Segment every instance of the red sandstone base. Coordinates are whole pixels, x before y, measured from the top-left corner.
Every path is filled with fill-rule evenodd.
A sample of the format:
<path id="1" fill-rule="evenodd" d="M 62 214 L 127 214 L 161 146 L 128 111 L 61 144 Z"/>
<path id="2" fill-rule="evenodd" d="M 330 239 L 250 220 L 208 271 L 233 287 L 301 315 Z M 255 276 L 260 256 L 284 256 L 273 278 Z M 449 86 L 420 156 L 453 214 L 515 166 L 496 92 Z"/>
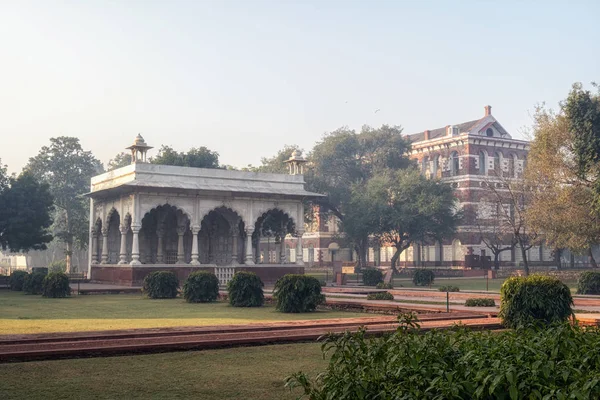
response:
<path id="1" fill-rule="evenodd" d="M 91 282 L 96 283 L 113 284 L 125 286 L 141 286 L 146 275 L 152 272 L 157 271 L 166 270 L 175 272 L 180 282 L 184 281 L 190 273 L 201 270 L 203 270 L 215 273 L 215 266 L 171 265 L 142 265 L 138 266 L 122 265 L 92 265 L 91 270 Z M 241 265 L 233 267 L 237 271 L 247 271 L 256 273 L 265 284 L 273 284 L 282 276 L 288 274 L 304 274 L 304 267 L 293 264 L 283 264 L 281 265 L 259 265 L 251 266 Z"/>

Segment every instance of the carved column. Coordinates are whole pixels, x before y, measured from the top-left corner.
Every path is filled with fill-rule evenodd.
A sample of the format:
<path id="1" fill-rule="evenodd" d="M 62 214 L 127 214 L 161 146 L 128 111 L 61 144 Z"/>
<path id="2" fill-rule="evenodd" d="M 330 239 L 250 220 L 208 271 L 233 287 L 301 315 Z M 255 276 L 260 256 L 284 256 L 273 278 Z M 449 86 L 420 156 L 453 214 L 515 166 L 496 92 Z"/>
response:
<path id="1" fill-rule="evenodd" d="M 102 234 L 102 248 L 101 263 L 103 264 L 107 264 L 108 262 L 108 255 L 109 257 L 108 250 L 108 229 L 107 227 L 103 227 L 101 232 Z"/>
<path id="2" fill-rule="evenodd" d="M 255 265 L 253 258 L 252 241 L 252 235 L 254 231 L 254 228 L 246 228 L 247 239 L 246 240 L 246 245 L 245 264 L 248 265 Z"/>
<path id="3" fill-rule="evenodd" d="M 177 255 L 177 259 L 176 264 L 184 264 L 185 262 L 184 245 L 184 235 L 186 230 L 186 226 L 178 226 L 177 228 L 178 240 Z"/>
<path id="4" fill-rule="evenodd" d="M 120 257 L 119 264 L 127 264 L 127 234 L 129 230 L 129 227 L 125 225 L 120 225 L 119 229 L 120 231 L 121 236 L 120 247 Z"/>
<path id="5" fill-rule="evenodd" d="M 304 265 L 303 259 L 303 255 L 302 238 L 304 231 L 300 230 L 297 231 L 298 236 L 296 246 L 296 259 L 295 261 L 297 265 Z"/>
<path id="6" fill-rule="evenodd" d="M 163 240 L 165 232 L 163 226 L 159 226 L 157 230 L 157 239 L 158 237 L 157 244 L 157 264 L 164 263 L 163 246 Z"/>
<path id="7" fill-rule="evenodd" d="M 195 227 L 192 227 L 192 241 L 191 260 L 190 264 L 195 265 L 200 265 L 199 258 L 198 238 L 198 234 L 201 228 L 197 226 L 193 226 Z"/>
<path id="8" fill-rule="evenodd" d="M 91 231 L 92 236 L 91 249 L 91 264 L 98 264 L 98 232 L 96 228 L 94 226 Z"/>
<path id="9" fill-rule="evenodd" d="M 130 264 L 131 265 L 141 265 L 141 262 L 139 260 L 140 256 L 139 247 L 139 232 L 142 226 L 138 225 L 133 225 L 132 223 L 131 228 L 131 229 L 133 233 L 132 248 L 132 260 Z"/>
<path id="10" fill-rule="evenodd" d="M 232 236 L 232 248 L 233 246 L 232 253 L 232 265 L 237 265 L 238 263 L 238 239 L 239 233 L 237 227 L 235 227 Z"/>

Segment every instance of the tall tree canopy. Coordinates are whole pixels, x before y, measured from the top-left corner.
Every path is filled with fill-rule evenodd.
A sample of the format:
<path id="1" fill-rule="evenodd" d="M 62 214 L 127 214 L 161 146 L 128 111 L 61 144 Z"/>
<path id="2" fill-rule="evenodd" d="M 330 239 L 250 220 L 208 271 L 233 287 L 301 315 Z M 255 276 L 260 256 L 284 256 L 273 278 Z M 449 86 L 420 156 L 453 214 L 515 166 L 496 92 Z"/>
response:
<path id="1" fill-rule="evenodd" d="M 107 171 L 111 171 L 120 168 L 130 165 L 132 161 L 132 157 L 130 153 L 124 152 L 119 152 L 113 159 L 109 160 L 107 167 Z"/>
<path id="2" fill-rule="evenodd" d="M 309 167 L 305 175 L 309 188 L 316 192 L 327 194 L 327 198 L 316 200 L 322 209 L 333 213 L 340 221 L 344 232 L 357 251 L 359 267 L 365 265 L 368 240 L 364 227 L 357 223 L 362 217 L 363 210 L 355 205 L 360 201 L 354 194 L 361 192 L 369 179 L 387 170 L 394 170 L 406 168 L 412 164 L 407 155 L 410 148 L 409 142 L 401 136 L 401 127 L 384 125 L 377 129 L 366 126 L 359 132 L 345 128 L 341 128 L 328 134 L 317 144 L 309 155 Z"/>
<path id="3" fill-rule="evenodd" d="M 65 244 L 65 251 L 67 263 L 67 272 L 71 271 L 71 257 L 74 245 L 84 249 L 87 245 L 88 237 L 89 201 L 82 195 L 90 191 L 90 178 L 103 171 L 102 164 L 88 151 L 83 150 L 77 137 L 58 137 L 50 139 L 50 146 L 43 146 L 38 155 L 30 159 L 26 168 L 40 181 L 48 184 L 53 198 L 56 211 L 53 229 L 55 236 Z"/>
<path id="4" fill-rule="evenodd" d="M 392 268 L 396 268 L 399 257 L 402 252 L 414 243 L 434 243 L 453 235 L 462 215 L 456 208 L 456 202 L 451 186 L 436 179 L 427 179 L 413 168 L 402 170 L 390 170 L 372 177 L 361 190 L 354 191 L 353 199 L 360 199 L 361 208 L 357 210 L 365 214 L 359 217 L 363 226 L 372 229 L 369 233 L 375 235 L 384 243 L 390 244 L 396 249 L 391 260 Z"/>
<path id="5" fill-rule="evenodd" d="M 154 164 L 169 165 L 190 167 L 203 168 L 219 168 L 219 154 L 203 146 L 198 148 L 192 148 L 187 152 L 178 152 L 171 147 L 163 145 L 160 148 L 157 156 L 152 158 L 150 162 Z"/>
<path id="6" fill-rule="evenodd" d="M 547 243 L 556 249 L 567 248 L 578 253 L 588 252 L 592 264 L 596 264 L 590 249 L 592 245 L 600 241 L 600 214 L 598 208 L 599 195 L 598 191 L 600 167 L 599 149 L 600 135 L 598 124 L 600 97 L 582 89 L 581 84 L 575 84 L 569 95 L 557 112 L 541 107 L 536 110 L 534 119 L 533 134 L 526 172 L 526 178 L 532 194 L 532 201 L 527 210 L 527 214 L 533 227 L 543 233 Z"/>
<path id="7" fill-rule="evenodd" d="M 52 236 L 49 231 L 52 221 L 51 214 L 53 210 L 53 201 L 48 185 L 44 183 L 40 184 L 29 172 L 24 172 L 17 178 L 9 178 L 8 183 L 0 189 L 0 247 L 4 250 L 8 249 L 14 252 L 23 252 L 31 250 L 46 250 L 46 244 L 52 240 Z"/>

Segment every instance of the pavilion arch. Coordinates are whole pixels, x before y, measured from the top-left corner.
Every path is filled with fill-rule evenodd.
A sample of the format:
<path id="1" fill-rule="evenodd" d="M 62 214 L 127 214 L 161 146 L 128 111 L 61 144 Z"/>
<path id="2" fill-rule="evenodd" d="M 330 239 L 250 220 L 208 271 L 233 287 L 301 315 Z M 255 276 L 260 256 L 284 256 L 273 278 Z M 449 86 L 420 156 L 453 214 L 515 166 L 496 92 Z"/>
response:
<path id="1" fill-rule="evenodd" d="M 286 255 L 284 242 L 287 235 L 297 236 L 296 225 L 294 219 L 285 211 L 278 208 L 272 208 L 263 212 L 257 219 L 254 226 L 254 231 L 252 235 L 252 245 L 255 250 L 254 254 L 255 262 L 274 264 L 284 264 L 291 260 L 286 260 Z"/>
<path id="2" fill-rule="evenodd" d="M 245 227 L 245 223 L 242 216 L 233 209 L 229 207 L 221 206 L 211 210 L 203 216 L 200 226 L 200 230 L 198 234 L 199 262 L 203 264 L 230 265 L 235 265 L 240 263 L 244 260 Z"/>
<path id="3" fill-rule="evenodd" d="M 140 210 L 140 221 L 149 213 L 153 210 L 163 207 L 169 206 L 175 208 L 184 215 L 190 221 L 190 225 L 194 223 L 194 219 L 193 204 L 184 204 L 184 202 L 177 201 L 173 201 L 173 199 L 167 199 L 166 203 L 164 199 L 156 198 L 152 198 L 152 201 L 145 201 L 141 203 Z"/>
<path id="4" fill-rule="evenodd" d="M 92 238 L 90 249 L 92 257 L 91 258 L 93 264 L 97 264 L 101 258 L 102 248 L 102 229 L 103 225 L 102 218 L 98 217 L 93 224 L 91 232 Z"/>
<path id="5" fill-rule="evenodd" d="M 107 240 L 103 241 L 102 258 L 102 263 L 107 264 L 118 264 L 120 253 L 120 234 L 121 218 L 119 212 L 114 208 L 112 208 L 107 215 L 106 222 L 106 234 L 103 233 Z M 106 245 L 106 248 L 103 246 Z"/>
<path id="6" fill-rule="evenodd" d="M 191 243 L 190 220 L 189 216 L 186 212 L 179 208 L 169 204 L 163 204 L 149 210 L 143 216 L 139 235 L 140 261 L 145 264 L 157 263 L 160 264 L 181 264 L 188 263 L 191 259 Z"/>

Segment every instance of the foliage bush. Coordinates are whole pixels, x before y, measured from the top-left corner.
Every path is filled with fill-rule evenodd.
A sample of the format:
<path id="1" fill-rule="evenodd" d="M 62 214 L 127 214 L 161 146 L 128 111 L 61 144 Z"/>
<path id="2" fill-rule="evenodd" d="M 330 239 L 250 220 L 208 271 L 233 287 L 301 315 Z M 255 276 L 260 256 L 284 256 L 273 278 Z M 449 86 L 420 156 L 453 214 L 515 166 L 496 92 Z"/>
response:
<path id="1" fill-rule="evenodd" d="M 315 310 L 317 306 L 325 302 L 325 296 L 321 294 L 321 287 L 319 281 L 314 277 L 303 275 L 288 274 L 283 276 L 276 282 L 273 294 L 277 302 L 276 309 L 285 313 L 297 313 L 310 312 Z"/>
<path id="2" fill-rule="evenodd" d="M 330 334 L 324 339 L 322 350 L 330 359 L 326 371 L 312 379 L 300 371 L 285 380 L 288 387 L 300 386 L 308 399 L 448 399 L 596 399 L 600 398 L 599 359 L 595 355 L 600 345 L 600 331 L 596 328 L 582 328 L 564 323 L 537 330 L 532 326 L 525 329 L 499 331 L 470 331 L 462 326 L 447 330 L 433 330 L 423 334 L 413 318 L 404 316 L 397 332 L 379 337 L 368 336 L 368 330 L 362 329 L 358 333 Z"/>
<path id="3" fill-rule="evenodd" d="M 511 277 L 504 282 L 501 288 L 501 303 L 499 315 L 505 326 L 512 328 L 521 327 L 535 322 L 548 323 L 566 321 L 573 313 L 572 309 L 573 301 L 569 288 L 557 278 L 548 276 L 536 275 L 531 275 L 527 277 Z"/>
<path id="4" fill-rule="evenodd" d="M 433 271 L 425 269 L 417 269 L 414 274 L 413 277 L 413 282 L 415 286 L 428 286 L 432 284 L 433 284 L 435 276 L 434 275 Z"/>
<path id="5" fill-rule="evenodd" d="M 38 272 L 33 272 L 35 273 L 28 274 L 25 278 L 23 285 L 23 291 L 28 294 L 38 295 L 42 293 L 42 287 L 43 281 L 46 276 L 45 274 Z"/>
<path id="6" fill-rule="evenodd" d="M 470 307 L 494 307 L 495 305 L 495 300 L 491 298 L 470 298 L 465 301 L 465 306 Z"/>
<path id="7" fill-rule="evenodd" d="M 153 299 L 168 298 L 174 298 L 177 296 L 179 283 L 176 274 L 170 271 L 157 271 L 149 274 L 144 278 L 143 285 L 143 291 L 148 297 Z"/>
<path id="8" fill-rule="evenodd" d="M 449 285 L 447 286 L 443 286 L 439 287 L 439 291 L 444 292 L 459 292 L 460 290 L 460 288 L 456 286 Z"/>
<path id="9" fill-rule="evenodd" d="M 393 289 L 394 287 L 392 283 L 391 282 L 389 283 L 381 282 L 376 285 L 377 290 L 378 289 Z"/>
<path id="10" fill-rule="evenodd" d="M 577 294 L 584 294 L 595 295 L 600 294 L 600 272 L 586 271 L 579 276 L 578 283 Z"/>
<path id="11" fill-rule="evenodd" d="M 264 304 L 263 283 L 259 276 L 252 272 L 238 271 L 233 277 L 227 285 L 229 302 L 233 307 L 259 307 Z"/>
<path id="12" fill-rule="evenodd" d="M 25 279 L 29 274 L 25 271 L 19 270 L 15 271 L 13 271 L 10 276 L 9 285 L 10 283 L 10 289 L 14 291 L 23 291 L 23 287 Z"/>
<path id="13" fill-rule="evenodd" d="M 62 259 L 64 260 L 61 260 L 55 261 L 49 264 L 47 268 L 48 272 L 66 272 L 66 260 Z"/>
<path id="14" fill-rule="evenodd" d="M 368 268 L 366 268 L 362 270 L 362 275 L 363 285 L 368 286 L 375 286 L 380 283 L 383 282 L 383 273 L 378 269 Z"/>
<path id="15" fill-rule="evenodd" d="M 386 292 L 371 293 L 367 295 L 367 300 L 394 300 L 394 296 L 390 293 L 386 291 Z"/>
<path id="16" fill-rule="evenodd" d="M 42 296 L 50 298 L 64 298 L 70 296 L 71 290 L 69 283 L 69 280 L 66 274 L 62 272 L 52 272 L 44 277 L 42 284 Z"/>
<path id="17" fill-rule="evenodd" d="M 190 274 L 185 281 L 183 287 L 183 296 L 186 302 L 191 303 L 197 303 L 212 302 L 218 299 L 219 291 L 219 281 L 215 274 L 207 271 L 197 271 Z"/>

